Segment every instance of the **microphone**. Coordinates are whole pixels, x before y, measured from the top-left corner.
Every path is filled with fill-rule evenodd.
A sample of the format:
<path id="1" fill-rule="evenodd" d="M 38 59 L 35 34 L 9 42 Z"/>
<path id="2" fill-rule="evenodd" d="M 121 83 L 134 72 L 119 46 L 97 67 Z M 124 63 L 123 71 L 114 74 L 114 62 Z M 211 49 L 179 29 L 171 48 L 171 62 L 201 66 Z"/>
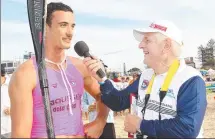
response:
<path id="1" fill-rule="evenodd" d="M 84 56 L 86 58 L 87 57 L 91 57 L 93 60 L 93 58 L 89 52 L 89 48 L 85 42 L 84 41 L 80 41 L 76 43 L 74 47 L 75 50 L 78 55 L 82 57 Z M 102 69 L 100 68 L 96 73 L 100 78 L 104 78 L 106 75 Z"/>

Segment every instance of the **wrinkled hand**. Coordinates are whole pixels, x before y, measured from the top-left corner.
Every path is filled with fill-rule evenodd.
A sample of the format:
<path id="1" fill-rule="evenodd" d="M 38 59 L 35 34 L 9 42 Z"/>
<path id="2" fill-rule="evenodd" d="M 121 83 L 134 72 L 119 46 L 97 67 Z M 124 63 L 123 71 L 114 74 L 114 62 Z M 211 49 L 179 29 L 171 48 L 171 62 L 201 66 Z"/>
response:
<path id="1" fill-rule="evenodd" d="M 124 129 L 126 132 L 132 133 L 136 133 L 137 130 L 139 130 L 142 119 L 139 117 L 135 115 L 128 114 L 125 118 L 124 125 L 125 126 Z"/>
<path id="2" fill-rule="evenodd" d="M 96 104 L 95 103 L 91 105 L 88 107 L 88 112 L 91 112 L 96 110 Z"/>
<path id="3" fill-rule="evenodd" d="M 4 110 L 5 115 L 10 115 L 10 108 L 7 108 L 5 109 Z"/>
<path id="4" fill-rule="evenodd" d="M 84 132 L 86 137 L 89 138 L 98 138 L 102 135 L 104 127 L 106 123 L 107 122 L 102 121 L 95 119 L 97 120 L 95 120 L 92 122 L 84 125 Z"/>
<path id="5" fill-rule="evenodd" d="M 104 68 L 104 67 L 101 61 L 97 58 L 93 56 L 93 59 L 89 57 L 85 58 L 83 61 L 88 70 L 91 74 L 97 81 L 102 82 L 102 80 L 96 73 L 100 68 L 104 71 L 105 71 Z"/>

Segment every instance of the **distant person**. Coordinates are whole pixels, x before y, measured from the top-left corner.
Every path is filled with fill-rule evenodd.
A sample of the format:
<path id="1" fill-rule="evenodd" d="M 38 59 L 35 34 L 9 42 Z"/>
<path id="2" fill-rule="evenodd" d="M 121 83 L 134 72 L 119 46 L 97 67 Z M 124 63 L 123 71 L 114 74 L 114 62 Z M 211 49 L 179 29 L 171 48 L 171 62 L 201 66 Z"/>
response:
<path id="1" fill-rule="evenodd" d="M 82 106 L 82 114 L 84 114 L 86 120 L 88 120 L 88 115 L 89 117 L 88 113 L 88 109 L 86 109 L 83 107 L 83 103 L 84 103 L 83 99 L 86 98 L 86 94 L 88 94 L 84 92 L 82 96 L 82 102 L 81 100 Z"/>
<path id="2" fill-rule="evenodd" d="M 208 82 L 211 81 L 210 77 L 207 73 L 206 78 L 207 83 Z"/>
<path id="3" fill-rule="evenodd" d="M 113 81 L 116 82 L 120 82 L 122 80 L 119 80 L 119 74 L 118 73 L 114 73 L 113 76 Z"/>
<path id="4" fill-rule="evenodd" d="M 129 77 L 126 77 L 126 82 L 129 83 L 130 79 Z"/>
<path id="5" fill-rule="evenodd" d="M 138 75 L 139 74 L 135 73 L 132 75 L 133 79 L 128 83 L 131 84 L 137 79 L 138 79 Z"/>
<path id="6" fill-rule="evenodd" d="M 126 88 L 129 84 L 130 83 L 126 82 L 126 78 L 124 76 L 122 77 L 121 77 L 120 90 L 122 90 Z M 121 116 L 126 114 L 125 113 L 126 110 L 121 111 L 119 112 Z M 130 109 L 127 110 L 130 112 Z"/>
<path id="7" fill-rule="evenodd" d="M 127 83 L 125 77 L 121 77 L 121 87 L 120 88 L 121 90 L 125 88 L 129 85 L 128 82 Z"/>
<path id="8" fill-rule="evenodd" d="M 10 100 L 8 92 L 8 87 L 10 79 L 9 76 L 6 75 L 4 67 L 1 67 L 1 133 L 2 137 L 6 138 L 10 138 L 11 129 L 11 125 L 10 108 Z"/>

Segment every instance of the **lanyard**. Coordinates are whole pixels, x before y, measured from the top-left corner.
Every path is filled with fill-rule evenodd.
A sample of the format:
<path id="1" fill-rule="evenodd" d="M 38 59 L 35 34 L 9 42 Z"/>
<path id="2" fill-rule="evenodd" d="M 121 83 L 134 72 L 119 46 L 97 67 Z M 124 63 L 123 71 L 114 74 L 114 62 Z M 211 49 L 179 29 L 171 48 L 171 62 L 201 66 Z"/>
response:
<path id="1" fill-rule="evenodd" d="M 179 67 L 180 63 L 179 64 L 179 60 L 175 60 L 171 65 L 169 69 L 166 77 L 162 86 L 160 90 L 159 96 L 160 98 L 159 113 L 159 121 L 161 120 L 161 116 L 160 114 L 161 108 L 161 104 L 168 90 L 170 84 L 173 78 L 173 77 L 177 71 Z M 145 104 L 141 112 L 142 112 L 143 116 L 144 119 L 144 117 L 146 108 L 148 101 L 150 97 L 150 95 L 152 88 L 153 83 L 154 81 L 155 75 L 154 73 L 150 81 L 146 91 L 145 100 Z"/>

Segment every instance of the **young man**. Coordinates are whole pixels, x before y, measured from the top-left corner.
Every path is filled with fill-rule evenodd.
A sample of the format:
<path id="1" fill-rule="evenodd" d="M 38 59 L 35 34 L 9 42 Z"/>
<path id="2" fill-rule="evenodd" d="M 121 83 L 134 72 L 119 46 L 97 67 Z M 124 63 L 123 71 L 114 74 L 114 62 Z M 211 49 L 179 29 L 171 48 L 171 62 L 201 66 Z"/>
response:
<path id="1" fill-rule="evenodd" d="M 51 107 L 54 127 L 56 138 L 76 138 L 81 137 L 82 139 L 86 133 L 87 137 L 97 138 L 101 135 L 106 122 L 109 110 L 100 100 L 98 96 L 100 93 L 99 84 L 89 73 L 82 60 L 72 57 L 66 55 L 65 51 L 70 48 L 75 23 L 73 11 L 70 7 L 62 3 L 49 3 L 47 7 L 47 13 L 45 47 L 46 68 L 48 80 L 50 95 Z M 32 58 L 21 65 L 13 75 L 9 87 L 9 91 L 11 102 L 12 132 L 12 138 L 40 138 L 47 137 L 46 128 L 46 124 L 44 112 L 44 108 L 42 96 L 39 83 L 38 73 L 38 69 L 35 58 Z M 81 113 L 81 97 L 85 89 L 95 98 L 98 105 L 98 114 L 96 120 L 84 126 L 83 125 Z"/>
<path id="2" fill-rule="evenodd" d="M 144 136 L 156 138 L 203 138 L 202 129 L 201 131 L 207 104 L 205 83 L 202 78 L 199 71 L 198 71 L 192 67 L 186 65 L 184 59 L 179 59 L 181 52 L 181 47 L 183 46 L 181 32 L 172 22 L 164 20 L 161 21 L 153 22 L 145 30 L 134 30 L 134 37 L 140 42 L 139 47 L 144 52 L 144 63 L 151 68 L 144 71 L 141 76 L 125 89 L 121 91 L 117 91 L 109 80 L 102 81 L 95 73 L 102 66 L 97 61 L 90 58 L 85 58 L 85 64 L 95 77 L 102 85 L 100 86 L 102 94 L 101 97 L 103 102 L 114 111 L 120 111 L 130 107 L 130 94 L 134 92 L 137 96 L 137 111 L 138 115 L 128 115 L 125 119 L 124 123 L 125 127 L 124 130 L 131 133 L 138 133 L 137 136 L 141 138 Z"/>
<path id="3" fill-rule="evenodd" d="M 10 79 L 8 76 L 7 77 L 5 71 L 4 67 L 1 66 L 1 133 L 2 137 L 10 138 L 11 126 L 10 108 L 10 101 L 8 91 L 8 87 Z"/>

